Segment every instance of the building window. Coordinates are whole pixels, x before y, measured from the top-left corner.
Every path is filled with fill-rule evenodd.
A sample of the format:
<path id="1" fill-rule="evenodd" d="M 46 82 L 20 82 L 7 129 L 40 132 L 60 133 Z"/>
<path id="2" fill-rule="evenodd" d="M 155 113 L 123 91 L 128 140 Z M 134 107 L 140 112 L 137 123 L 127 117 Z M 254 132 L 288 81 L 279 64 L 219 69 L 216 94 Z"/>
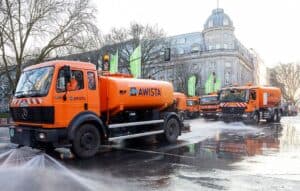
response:
<path id="1" fill-rule="evenodd" d="M 229 25 L 229 22 L 227 18 L 224 18 L 223 20 L 223 24 L 224 26 Z"/>
<path id="2" fill-rule="evenodd" d="M 231 71 L 230 70 L 226 70 L 225 73 L 224 78 L 225 76 L 225 85 L 230 85 L 231 83 Z"/>
<path id="3" fill-rule="evenodd" d="M 182 38 L 177 40 L 177 44 L 185 44 L 186 42 L 186 38 Z"/>
<path id="4" fill-rule="evenodd" d="M 192 54 L 194 52 L 199 52 L 200 51 L 200 47 L 198 46 L 193 46 L 191 49 Z"/>
<path id="5" fill-rule="evenodd" d="M 225 67 L 231 67 L 231 63 L 230 62 L 226 62 L 225 65 Z"/>
<path id="6" fill-rule="evenodd" d="M 213 19 L 209 20 L 208 25 L 208 27 L 212 27 L 213 25 L 213 20 L 211 20 Z"/>
<path id="7" fill-rule="evenodd" d="M 214 62 L 210 62 L 209 65 L 209 71 L 215 71 L 216 69 L 216 63 Z"/>
<path id="8" fill-rule="evenodd" d="M 220 44 L 216 44 L 216 49 L 220 49 L 221 48 Z"/>
<path id="9" fill-rule="evenodd" d="M 186 53 L 185 52 L 183 48 L 179 48 L 178 50 L 178 54 L 182 55 L 182 54 Z"/>
<path id="10" fill-rule="evenodd" d="M 224 43 L 224 49 L 228 49 L 228 44 Z"/>

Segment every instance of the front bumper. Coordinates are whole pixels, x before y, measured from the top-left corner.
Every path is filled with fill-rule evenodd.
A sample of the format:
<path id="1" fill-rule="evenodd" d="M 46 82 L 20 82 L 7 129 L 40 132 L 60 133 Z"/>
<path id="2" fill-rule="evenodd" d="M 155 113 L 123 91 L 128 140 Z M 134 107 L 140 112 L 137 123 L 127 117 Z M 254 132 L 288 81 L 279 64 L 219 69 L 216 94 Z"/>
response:
<path id="1" fill-rule="evenodd" d="M 253 115 L 253 113 L 249 113 L 245 112 L 244 113 L 234 114 L 222 113 L 220 114 L 220 118 L 226 121 L 247 121 L 252 119 Z"/>
<path id="2" fill-rule="evenodd" d="M 205 118 L 219 118 L 221 114 L 220 112 L 201 112 L 200 115 Z"/>
<path id="3" fill-rule="evenodd" d="M 17 126 L 9 127 L 9 131 L 10 141 L 13 143 L 20 145 L 27 146 L 35 148 L 43 147 L 44 145 L 51 144 L 55 146 L 61 145 L 66 143 L 64 143 L 67 139 L 67 131 L 65 128 L 59 129 L 47 129 L 32 127 Z"/>

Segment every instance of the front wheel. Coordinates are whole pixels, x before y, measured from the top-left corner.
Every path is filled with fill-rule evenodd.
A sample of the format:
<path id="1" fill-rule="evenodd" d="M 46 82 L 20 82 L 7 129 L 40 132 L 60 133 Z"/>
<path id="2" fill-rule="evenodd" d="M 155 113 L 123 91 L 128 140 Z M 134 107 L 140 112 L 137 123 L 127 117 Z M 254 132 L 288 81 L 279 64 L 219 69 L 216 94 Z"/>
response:
<path id="1" fill-rule="evenodd" d="M 82 158 L 88 158 L 93 156 L 98 152 L 100 145 L 101 140 L 100 135 L 98 130 L 94 125 L 90 124 L 85 124 L 80 127 L 79 127 L 75 133 L 75 135 L 71 149 L 71 150 L 77 157 Z"/>
<path id="2" fill-rule="evenodd" d="M 254 124 L 258 124 L 260 121 L 260 117 L 258 112 L 255 112 L 252 118 Z"/>

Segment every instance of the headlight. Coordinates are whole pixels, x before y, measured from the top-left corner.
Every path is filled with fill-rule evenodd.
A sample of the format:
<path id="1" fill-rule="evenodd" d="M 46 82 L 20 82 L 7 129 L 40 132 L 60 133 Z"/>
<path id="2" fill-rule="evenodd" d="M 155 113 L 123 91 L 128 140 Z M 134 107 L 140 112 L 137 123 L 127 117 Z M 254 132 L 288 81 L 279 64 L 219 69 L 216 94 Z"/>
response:
<path id="1" fill-rule="evenodd" d="M 46 137 L 45 133 L 39 133 L 38 135 L 39 139 L 45 139 Z"/>
<path id="2" fill-rule="evenodd" d="M 10 137 L 14 137 L 14 135 L 15 133 L 13 128 L 10 128 L 9 133 Z"/>

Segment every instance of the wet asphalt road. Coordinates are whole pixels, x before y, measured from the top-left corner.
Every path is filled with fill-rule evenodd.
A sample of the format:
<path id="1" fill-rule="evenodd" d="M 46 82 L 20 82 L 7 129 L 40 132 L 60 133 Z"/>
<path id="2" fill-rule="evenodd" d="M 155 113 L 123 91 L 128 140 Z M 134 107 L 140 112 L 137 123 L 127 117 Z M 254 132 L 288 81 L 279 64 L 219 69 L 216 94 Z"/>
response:
<path id="1" fill-rule="evenodd" d="M 67 150 L 59 150 L 59 153 L 49 156 L 39 151 L 27 148 L 15 149 L 15 145 L 9 144 L 7 128 L 0 128 L 0 184 L 3 190 L 111 190 L 231 190 L 300 190 L 300 117 L 285 117 L 280 124 L 268 124 L 261 122 L 259 126 L 251 126 L 238 122 L 226 124 L 220 121 L 206 121 L 202 119 L 189 120 L 192 132 L 183 134 L 176 145 L 165 145 L 157 143 L 154 139 L 125 141 L 113 144 L 102 149 L 97 156 L 87 160 L 81 160 L 69 158 L 70 154 Z"/>

